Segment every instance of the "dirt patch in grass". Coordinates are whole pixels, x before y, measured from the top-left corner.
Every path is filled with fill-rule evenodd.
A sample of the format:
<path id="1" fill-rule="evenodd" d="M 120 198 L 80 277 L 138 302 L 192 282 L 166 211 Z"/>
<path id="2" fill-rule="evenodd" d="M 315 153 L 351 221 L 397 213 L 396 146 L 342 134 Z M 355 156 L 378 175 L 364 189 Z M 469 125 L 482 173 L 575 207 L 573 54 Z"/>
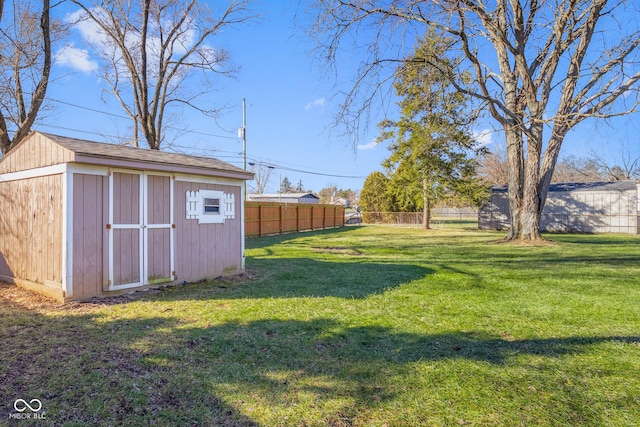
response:
<path id="1" fill-rule="evenodd" d="M 361 252 L 355 249 L 347 247 L 335 247 L 329 246 L 331 247 L 312 247 L 312 251 L 318 252 L 336 254 L 340 254 L 356 256 L 361 256 L 362 254 Z"/>
<path id="2" fill-rule="evenodd" d="M 85 301 L 77 301 L 61 303 L 32 291 L 27 290 L 18 286 L 0 282 L 0 299 L 5 307 L 16 309 L 23 309 L 43 313 L 55 311 L 71 312 L 81 314 L 91 312 L 98 308 L 106 306 L 124 303 L 140 297 L 142 293 L 138 295 L 132 294 L 100 298 L 95 298 Z"/>
<path id="3" fill-rule="evenodd" d="M 509 240 L 505 238 L 491 241 L 488 243 L 494 244 L 498 244 L 514 246 L 519 247 L 552 247 L 559 246 L 557 242 L 543 238 L 534 240 L 527 239 L 527 240 L 520 239 L 516 240 Z"/>
<path id="4" fill-rule="evenodd" d="M 62 303 L 32 291 L 10 284 L 0 282 L 0 300 L 6 308 L 21 309 L 44 313 L 55 311 L 68 312 L 79 314 L 88 313 L 102 307 L 126 303 L 168 290 L 184 286 L 186 284 L 174 284 L 158 288 L 152 288 L 114 296 L 96 297 L 81 301 Z M 243 274 L 224 276 L 211 280 L 204 280 L 198 283 L 209 283 L 213 286 L 224 289 L 228 286 L 239 284 L 253 280 L 258 276 L 257 271 L 247 269 Z"/>

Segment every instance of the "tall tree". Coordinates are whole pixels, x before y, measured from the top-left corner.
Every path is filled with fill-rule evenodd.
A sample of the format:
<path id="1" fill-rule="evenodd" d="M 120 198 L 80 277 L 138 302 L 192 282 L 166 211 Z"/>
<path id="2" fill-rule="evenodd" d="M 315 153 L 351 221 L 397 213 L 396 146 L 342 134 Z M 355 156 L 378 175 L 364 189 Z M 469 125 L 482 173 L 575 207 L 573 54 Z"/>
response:
<path id="1" fill-rule="evenodd" d="M 485 181 L 489 185 L 500 186 L 507 185 L 509 178 L 509 168 L 506 153 L 506 146 L 501 146 L 496 149 L 486 151 L 480 154 L 477 158 L 477 166 L 476 170 L 479 177 Z"/>
<path id="2" fill-rule="evenodd" d="M 11 1 L 12 20 L 5 17 L 5 0 L 0 0 L 0 150 L 4 155 L 24 139 L 30 132 L 45 99 L 52 63 L 51 49 L 52 33 L 58 34 L 54 28 L 52 32 L 50 16 L 50 0 L 42 0 L 41 7 L 29 1 Z"/>
<path id="3" fill-rule="evenodd" d="M 431 207 L 437 202 L 454 194 L 474 195 L 482 193 L 482 187 L 475 177 L 475 162 L 467 154 L 474 148 L 475 142 L 469 130 L 469 121 L 463 117 L 468 97 L 460 93 L 443 73 L 421 59 L 428 57 L 444 57 L 449 47 L 449 41 L 430 32 L 419 43 L 415 51 L 398 70 L 394 86 L 400 101 L 400 117 L 397 121 L 385 120 L 380 125 L 383 131 L 381 139 L 391 141 L 389 148 L 391 155 L 382 165 L 403 184 L 394 187 L 401 190 L 396 196 L 405 205 L 414 198 L 423 210 L 423 228 L 430 229 Z M 452 61 L 446 68 L 454 67 Z"/>
<path id="4" fill-rule="evenodd" d="M 362 107 L 371 105 L 371 98 L 357 98 L 358 89 L 367 90 L 370 76 L 380 82 L 381 72 L 390 62 L 405 57 L 406 34 L 425 33 L 427 27 L 453 38 L 456 47 L 465 59 L 451 73 L 446 67 L 448 58 L 430 57 L 423 59 L 442 71 L 455 85 L 459 74 L 469 72 L 473 78 L 472 85 L 459 86 L 459 90 L 475 98 L 483 109 L 502 127 L 506 139 L 509 170 L 509 194 L 511 225 L 507 239 L 539 239 L 541 214 L 562 144 L 568 132 L 586 119 L 610 117 L 637 111 L 640 103 L 638 92 L 640 77 L 640 33 L 637 2 L 618 0 L 498 0 L 488 2 L 473 0 L 435 1 L 414 0 L 383 2 L 372 0 L 315 0 L 316 23 L 312 30 L 321 53 L 332 62 L 341 51 L 353 56 L 353 50 L 361 46 L 367 51 L 355 87 L 348 93 L 340 118 L 356 125 L 360 123 Z M 395 42 L 399 49 L 392 54 L 389 49 Z M 353 43 L 348 50 L 343 43 Z"/>
<path id="5" fill-rule="evenodd" d="M 253 189 L 256 194 L 263 194 L 268 184 L 272 174 L 274 167 L 262 164 L 249 163 L 254 174 L 254 180 L 252 181 L 255 185 L 254 189 Z"/>
<path id="6" fill-rule="evenodd" d="M 605 181 L 609 179 L 604 173 L 601 167 L 593 157 L 584 157 L 568 156 L 558 161 L 553 175 L 552 182 L 590 182 Z"/>
<path id="7" fill-rule="evenodd" d="M 332 183 L 327 187 L 322 188 L 318 193 L 319 198 L 321 203 L 328 204 L 332 202 L 338 191 L 337 184 Z"/>
<path id="8" fill-rule="evenodd" d="M 633 156 L 629 153 L 621 152 L 621 163 L 617 164 L 613 164 L 607 161 L 604 156 L 592 150 L 590 153 L 589 159 L 607 180 L 615 181 L 624 180 L 631 180 L 640 178 L 640 156 Z"/>
<path id="9" fill-rule="evenodd" d="M 99 55 L 104 66 L 103 78 L 127 115 L 131 118 L 133 126 L 133 144 L 137 146 L 139 134 L 143 135 L 150 149 L 159 149 L 165 137 L 166 119 L 171 105 L 191 107 L 207 115 L 216 115 L 219 111 L 197 105 L 197 100 L 214 86 L 209 80 L 212 75 L 231 75 L 234 71 L 228 66 L 229 56 L 222 48 L 212 46 L 213 38 L 227 26 L 238 24 L 247 20 L 247 0 L 230 0 L 217 11 L 210 10 L 208 4 L 194 0 L 113 0 L 109 1 L 71 0 L 82 9 L 78 17 L 79 21 L 95 23 L 95 33 L 90 38 L 90 43 Z M 194 93 L 186 90 L 186 82 L 191 80 L 198 71 L 205 80 Z M 216 7 L 218 2 L 214 2 L 212 7 Z"/>
<path id="10" fill-rule="evenodd" d="M 392 201 L 388 189 L 388 178 L 382 172 L 376 171 L 368 175 L 364 183 L 363 188 L 360 194 L 360 207 L 362 208 L 364 221 L 374 223 L 382 220 L 384 213 L 391 211 Z"/>
<path id="11" fill-rule="evenodd" d="M 351 203 L 355 201 L 357 197 L 356 192 L 350 189 L 344 189 L 338 188 L 337 184 L 333 183 L 329 183 L 327 187 L 322 188 L 317 194 L 320 198 L 320 203 L 329 204 L 334 202 L 337 197 L 341 197 Z"/>
<path id="12" fill-rule="evenodd" d="M 286 176 L 281 180 L 280 187 L 280 193 L 289 193 L 294 191 L 294 187 L 293 186 L 289 180 Z"/>

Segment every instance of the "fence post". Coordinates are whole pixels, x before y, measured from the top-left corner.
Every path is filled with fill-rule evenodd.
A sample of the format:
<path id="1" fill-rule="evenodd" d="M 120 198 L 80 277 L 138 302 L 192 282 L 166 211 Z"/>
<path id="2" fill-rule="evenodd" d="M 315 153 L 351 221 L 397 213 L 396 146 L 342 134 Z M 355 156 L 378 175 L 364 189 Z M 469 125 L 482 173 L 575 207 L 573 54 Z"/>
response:
<path id="1" fill-rule="evenodd" d="M 280 205 L 279 210 L 279 231 L 281 235 L 283 232 L 283 223 L 284 209 L 283 205 Z"/>
<path id="2" fill-rule="evenodd" d="M 327 209 L 326 204 L 323 208 L 323 229 L 326 229 L 327 227 Z"/>
<path id="3" fill-rule="evenodd" d="M 263 234 L 263 226 L 262 222 L 263 210 L 263 206 L 264 205 L 260 204 L 258 210 L 258 221 L 259 227 L 258 225 L 259 231 L 259 235 L 262 236 Z"/>

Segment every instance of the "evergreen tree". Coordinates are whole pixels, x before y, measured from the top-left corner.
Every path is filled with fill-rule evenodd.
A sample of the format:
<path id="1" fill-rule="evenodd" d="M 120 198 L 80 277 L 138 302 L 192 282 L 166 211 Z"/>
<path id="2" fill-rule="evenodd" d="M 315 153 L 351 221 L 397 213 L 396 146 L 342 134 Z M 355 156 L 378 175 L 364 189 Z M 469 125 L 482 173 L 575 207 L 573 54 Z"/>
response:
<path id="1" fill-rule="evenodd" d="M 419 58 L 446 57 L 448 41 L 431 33 L 421 40 L 412 57 L 408 58 L 398 70 L 395 88 L 397 94 L 402 100 L 397 104 L 401 107 L 400 117 L 397 121 L 385 120 L 379 126 L 383 129 L 381 140 L 391 140 L 389 147 L 391 155 L 383 164 L 391 176 L 390 189 L 399 210 L 424 209 L 423 227 L 430 228 L 431 208 L 435 202 L 451 197 L 464 197 L 474 201 L 480 198 L 484 188 L 475 177 L 474 159 L 467 155 L 473 149 L 475 142 L 469 130 L 470 122 L 464 118 L 466 97 L 455 90 L 447 76 L 447 70 L 437 69 Z"/>
<path id="2" fill-rule="evenodd" d="M 382 221 L 383 213 L 390 211 L 392 206 L 390 196 L 388 192 L 388 178 L 381 172 L 376 171 L 371 173 L 365 180 L 360 196 L 360 205 L 363 212 L 363 221 L 373 223 Z"/>
<path id="3" fill-rule="evenodd" d="M 287 177 L 284 177 L 280 184 L 280 193 L 288 193 L 293 192 L 294 189 L 291 183 Z"/>

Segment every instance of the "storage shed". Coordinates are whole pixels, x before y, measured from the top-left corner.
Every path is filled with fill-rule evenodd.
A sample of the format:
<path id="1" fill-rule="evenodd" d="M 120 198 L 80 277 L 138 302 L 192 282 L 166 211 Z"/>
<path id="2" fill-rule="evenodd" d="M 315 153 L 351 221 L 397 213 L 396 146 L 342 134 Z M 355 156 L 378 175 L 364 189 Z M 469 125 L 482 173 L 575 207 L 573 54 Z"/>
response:
<path id="1" fill-rule="evenodd" d="M 640 209 L 640 201 L 638 197 L 639 185 L 634 181 L 617 181 L 613 182 L 557 183 L 551 185 L 541 217 L 540 226 L 542 231 L 557 232 L 602 233 L 615 233 L 638 234 L 638 224 Z M 478 211 L 479 229 L 491 229 L 498 230 L 510 228 L 510 217 L 507 187 L 494 187 L 489 202 Z"/>
<path id="2" fill-rule="evenodd" d="M 100 143 L 35 132 L 0 160 L 0 280 L 34 290 L 61 301 L 80 300 L 175 282 L 192 281 L 241 272 L 244 268 L 244 182 L 253 178 L 253 174 L 217 159 L 184 155 L 111 144 Z"/>

